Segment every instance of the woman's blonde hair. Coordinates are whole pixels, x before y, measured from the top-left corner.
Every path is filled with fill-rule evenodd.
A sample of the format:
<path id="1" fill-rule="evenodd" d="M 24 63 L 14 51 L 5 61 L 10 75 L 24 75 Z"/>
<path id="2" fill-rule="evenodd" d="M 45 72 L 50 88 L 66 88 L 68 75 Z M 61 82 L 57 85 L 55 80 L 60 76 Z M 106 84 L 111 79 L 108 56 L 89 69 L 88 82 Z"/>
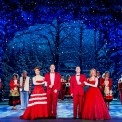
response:
<path id="1" fill-rule="evenodd" d="M 90 71 L 89 75 L 91 76 L 93 70 L 95 73 L 95 78 L 97 76 L 97 72 L 96 69 L 92 68 Z"/>

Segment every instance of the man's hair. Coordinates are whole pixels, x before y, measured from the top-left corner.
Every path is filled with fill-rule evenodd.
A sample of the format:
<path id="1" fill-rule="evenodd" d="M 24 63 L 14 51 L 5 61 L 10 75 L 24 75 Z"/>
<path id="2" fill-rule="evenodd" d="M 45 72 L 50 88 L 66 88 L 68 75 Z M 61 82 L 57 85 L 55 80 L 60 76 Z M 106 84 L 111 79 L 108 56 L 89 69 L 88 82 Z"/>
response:
<path id="1" fill-rule="evenodd" d="M 23 72 L 27 73 L 26 69 L 25 71 L 24 69 L 22 73 L 25 73 Z"/>
<path id="2" fill-rule="evenodd" d="M 79 67 L 79 68 L 81 67 L 77 65 L 76 68 Z"/>
<path id="3" fill-rule="evenodd" d="M 50 64 L 50 66 L 52 65 L 56 66 L 54 64 Z"/>

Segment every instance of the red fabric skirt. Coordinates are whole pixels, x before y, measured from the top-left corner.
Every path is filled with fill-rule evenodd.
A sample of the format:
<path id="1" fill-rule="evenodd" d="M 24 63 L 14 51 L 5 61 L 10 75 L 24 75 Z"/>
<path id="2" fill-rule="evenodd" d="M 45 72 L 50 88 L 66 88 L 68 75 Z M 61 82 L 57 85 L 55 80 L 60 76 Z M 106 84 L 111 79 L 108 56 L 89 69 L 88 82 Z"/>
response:
<path id="1" fill-rule="evenodd" d="M 35 119 L 42 118 L 46 118 L 48 117 L 47 102 L 47 96 L 43 88 L 44 87 L 39 86 L 35 86 L 33 91 L 30 97 L 28 105 L 22 116 L 19 117 L 22 119 Z"/>
<path id="2" fill-rule="evenodd" d="M 110 116 L 106 105 L 103 97 L 99 89 L 100 88 L 94 87 L 89 87 L 87 91 L 86 92 L 84 100 L 84 103 L 82 115 L 82 119 L 93 120 L 101 120 L 110 119 Z"/>

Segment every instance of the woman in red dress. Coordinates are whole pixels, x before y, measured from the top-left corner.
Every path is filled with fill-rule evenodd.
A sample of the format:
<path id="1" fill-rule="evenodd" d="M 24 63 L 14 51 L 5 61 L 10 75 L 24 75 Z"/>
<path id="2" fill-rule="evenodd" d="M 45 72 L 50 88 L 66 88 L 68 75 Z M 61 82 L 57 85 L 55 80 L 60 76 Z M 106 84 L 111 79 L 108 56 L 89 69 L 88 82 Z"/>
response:
<path id="1" fill-rule="evenodd" d="M 36 75 L 37 76 L 33 77 L 33 83 L 35 86 L 33 90 L 31 95 L 30 96 L 29 102 L 27 107 L 23 115 L 21 116 L 20 117 L 20 118 L 25 119 L 35 119 L 42 118 L 46 118 L 48 117 L 47 104 L 47 95 L 44 89 L 44 85 L 47 83 L 44 81 L 44 77 L 40 75 L 40 71 L 39 67 L 35 67 L 34 70 Z"/>
<path id="2" fill-rule="evenodd" d="M 93 120 L 101 120 L 110 119 L 110 117 L 107 107 L 105 103 L 102 95 L 98 87 L 97 88 L 98 84 L 98 79 L 96 77 L 96 71 L 95 69 L 91 69 L 90 72 L 90 77 L 86 83 L 85 81 L 85 85 L 88 85 L 89 87 L 87 91 L 86 92 L 84 101 L 84 105 L 82 115 L 82 119 Z"/>

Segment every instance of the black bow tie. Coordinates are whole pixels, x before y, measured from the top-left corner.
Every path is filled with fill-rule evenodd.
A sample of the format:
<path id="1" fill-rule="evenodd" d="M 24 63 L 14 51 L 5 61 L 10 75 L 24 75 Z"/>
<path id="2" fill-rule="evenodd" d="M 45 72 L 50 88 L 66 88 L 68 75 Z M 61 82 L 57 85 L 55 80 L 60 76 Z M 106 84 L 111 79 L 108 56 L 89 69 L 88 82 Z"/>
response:
<path id="1" fill-rule="evenodd" d="M 81 75 L 77 75 L 75 76 L 79 76 Z"/>

